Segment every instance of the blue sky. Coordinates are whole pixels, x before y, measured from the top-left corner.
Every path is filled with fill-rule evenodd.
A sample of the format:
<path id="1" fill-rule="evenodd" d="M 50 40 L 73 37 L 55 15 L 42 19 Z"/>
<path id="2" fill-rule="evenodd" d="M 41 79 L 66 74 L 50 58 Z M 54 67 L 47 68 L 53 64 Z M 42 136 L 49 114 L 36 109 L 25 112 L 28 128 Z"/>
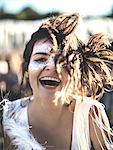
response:
<path id="1" fill-rule="evenodd" d="M 51 12 L 53 11 L 68 12 L 72 13 L 74 12 L 78 12 L 82 15 L 84 16 L 91 15 L 95 15 L 93 16 L 100 15 L 104 15 L 108 13 L 111 13 L 111 11 L 113 7 L 113 0 L 0 0 L 0 7 L 3 6 L 6 11 L 13 13 L 21 11 L 21 9 L 27 6 L 31 6 L 33 8 L 37 11 L 41 13 Z"/>

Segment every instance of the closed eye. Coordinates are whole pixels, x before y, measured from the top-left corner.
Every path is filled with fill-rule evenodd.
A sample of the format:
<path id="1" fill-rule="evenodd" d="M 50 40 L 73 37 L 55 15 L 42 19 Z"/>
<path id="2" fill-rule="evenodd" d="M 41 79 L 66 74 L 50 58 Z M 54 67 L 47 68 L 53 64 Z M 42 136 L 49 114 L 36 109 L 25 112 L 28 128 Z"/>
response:
<path id="1" fill-rule="evenodd" d="M 39 58 L 34 61 L 41 63 L 42 62 L 44 62 L 48 59 L 44 58 Z"/>

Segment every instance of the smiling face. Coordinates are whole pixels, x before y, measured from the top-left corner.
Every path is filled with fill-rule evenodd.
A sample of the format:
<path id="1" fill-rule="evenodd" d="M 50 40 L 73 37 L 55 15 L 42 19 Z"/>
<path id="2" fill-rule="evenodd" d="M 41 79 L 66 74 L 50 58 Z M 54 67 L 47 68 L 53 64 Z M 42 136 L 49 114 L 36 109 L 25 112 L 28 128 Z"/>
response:
<path id="1" fill-rule="evenodd" d="M 51 40 L 44 39 L 43 40 L 37 41 L 34 45 L 33 50 L 30 61 L 28 69 L 29 75 L 30 84 L 33 91 L 33 94 L 35 98 L 44 98 L 48 99 L 49 97 L 53 98 L 53 95 L 54 97 L 56 91 L 60 91 L 62 87 L 62 86 L 66 85 L 66 84 L 68 80 L 68 76 L 69 76 L 65 69 L 66 68 L 62 68 L 61 76 L 59 78 L 59 76 L 56 70 L 55 63 L 55 57 L 57 53 L 58 52 L 51 52 L 53 45 L 50 41 Z"/>

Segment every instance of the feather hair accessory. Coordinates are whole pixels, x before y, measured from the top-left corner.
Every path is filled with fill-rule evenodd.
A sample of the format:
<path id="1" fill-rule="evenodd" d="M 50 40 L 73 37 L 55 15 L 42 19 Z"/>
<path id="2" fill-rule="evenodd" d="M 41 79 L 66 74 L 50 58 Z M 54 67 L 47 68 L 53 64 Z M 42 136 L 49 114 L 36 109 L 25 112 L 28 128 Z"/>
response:
<path id="1" fill-rule="evenodd" d="M 110 45 L 110 43 L 109 39 L 106 35 L 102 33 L 98 33 L 98 34 L 93 35 L 89 40 L 88 44 L 83 47 L 82 45 L 81 48 L 80 48 L 82 52 L 78 53 L 81 55 L 81 87 L 82 85 L 85 86 L 81 88 L 87 87 L 86 88 L 86 91 L 90 91 L 90 93 L 94 96 L 93 98 L 101 99 L 100 98 L 104 91 L 110 89 L 110 88 L 113 89 L 113 79 L 112 75 L 113 63 L 113 51 L 109 49 Z"/>

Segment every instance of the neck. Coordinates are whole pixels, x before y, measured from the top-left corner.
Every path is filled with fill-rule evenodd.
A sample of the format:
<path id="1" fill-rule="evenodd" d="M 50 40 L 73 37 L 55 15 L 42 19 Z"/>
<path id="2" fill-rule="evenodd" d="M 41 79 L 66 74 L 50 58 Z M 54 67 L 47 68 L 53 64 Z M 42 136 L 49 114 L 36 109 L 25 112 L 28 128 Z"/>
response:
<path id="1" fill-rule="evenodd" d="M 33 124 L 37 126 L 37 124 L 45 124 L 49 126 L 54 126 L 58 124 L 61 119 L 64 115 L 68 107 L 66 106 L 68 105 L 63 105 L 60 103 L 59 102 L 56 106 L 55 103 L 53 101 L 49 101 L 45 102 L 46 101 L 38 100 L 34 99 L 34 100 L 30 102 L 28 109 L 29 120 L 29 124 L 30 122 L 32 126 Z"/>
<path id="2" fill-rule="evenodd" d="M 75 113 L 71 113 L 74 111 L 75 103 L 70 103 L 70 105 L 62 105 L 60 104 L 56 105 L 53 103 L 47 105 L 47 103 L 46 103 L 42 105 L 40 102 L 36 101 L 34 100 L 33 102 L 32 100 L 28 108 L 29 124 L 30 125 L 32 126 L 31 131 L 32 133 L 39 143 L 43 143 L 46 141 L 48 141 L 48 145 L 53 145 L 61 147 L 66 146 L 66 148 L 62 148 L 64 149 L 68 149 L 65 143 L 69 143 L 67 145 L 70 145 L 73 121 L 73 114 Z M 63 136 L 64 134 L 64 133 L 68 136 Z M 37 102 L 37 104 L 36 103 Z"/>

